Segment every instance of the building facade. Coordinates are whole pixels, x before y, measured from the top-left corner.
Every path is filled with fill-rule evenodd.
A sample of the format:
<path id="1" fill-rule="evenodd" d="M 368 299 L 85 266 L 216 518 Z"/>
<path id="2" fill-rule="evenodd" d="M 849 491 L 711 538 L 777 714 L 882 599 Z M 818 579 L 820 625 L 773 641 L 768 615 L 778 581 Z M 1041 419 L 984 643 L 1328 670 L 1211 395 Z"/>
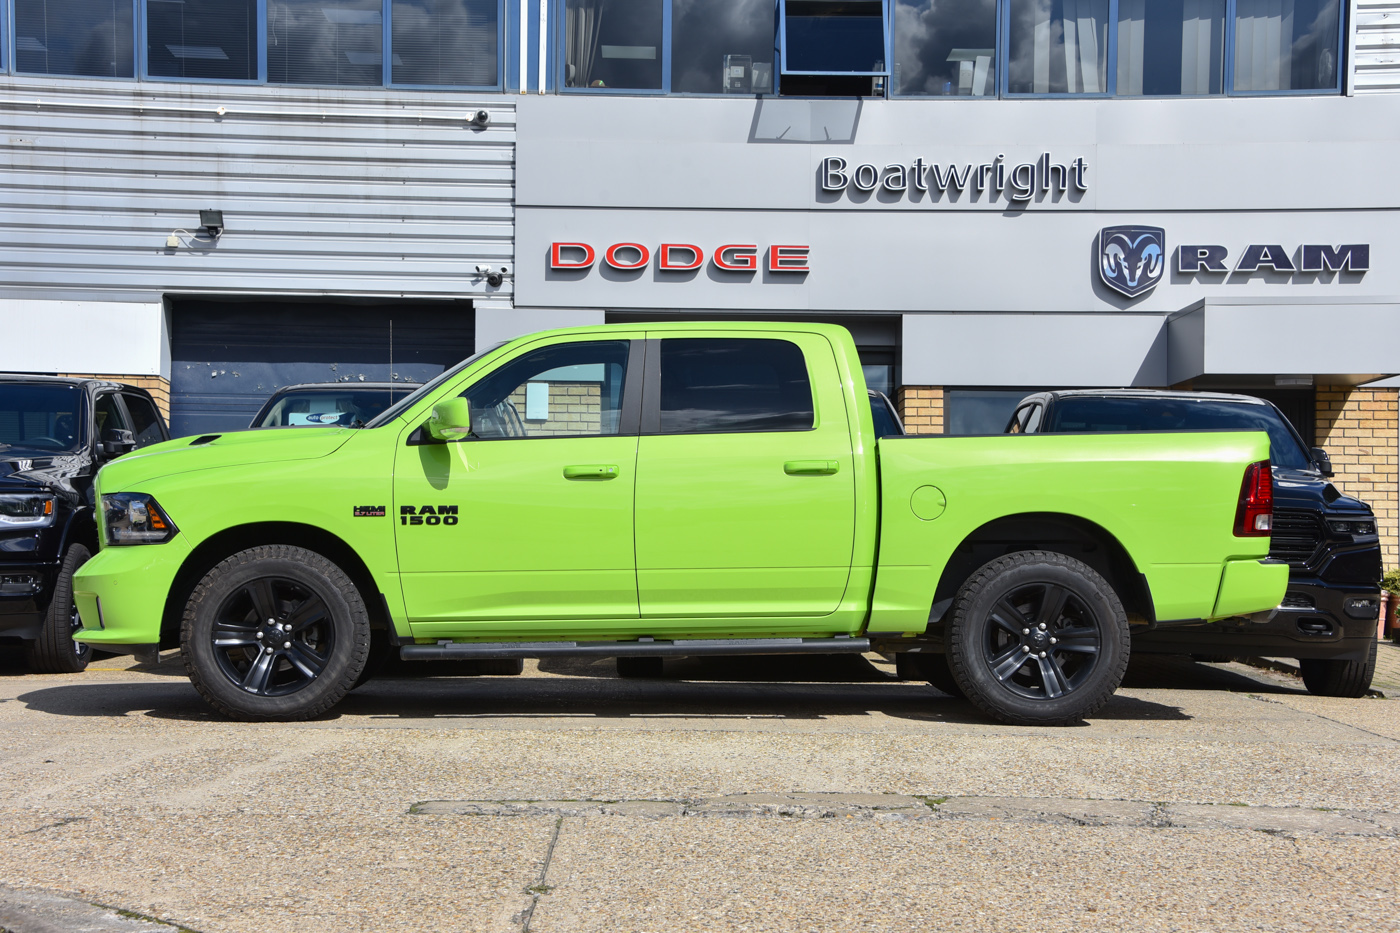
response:
<path id="1" fill-rule="evenodd" d="M 1276 401 L 1309 441 L 1330 449 L 1339 487 L 1371 502 L 1381 520 L 1388 566 L 1397 565 L 1397 390 L 1387 382 L 1400 371 L 1400 94 L 1400 2 L 1314 0 L 466 0 L 0 0 L 1 251 L 0 370 L 121 376 L 153 390 L 181 435 L 240 426 L 276 386 L 305 381 L 420 381 L 478 348 L 550 325 L 680 318 L 795 316 L 846 324 L 857 337 L 869 383 L 892 395 L 914 433 L 999 431 L 1017 398 L 1043 388 L 1134 386 L 1244 391 Z"/>

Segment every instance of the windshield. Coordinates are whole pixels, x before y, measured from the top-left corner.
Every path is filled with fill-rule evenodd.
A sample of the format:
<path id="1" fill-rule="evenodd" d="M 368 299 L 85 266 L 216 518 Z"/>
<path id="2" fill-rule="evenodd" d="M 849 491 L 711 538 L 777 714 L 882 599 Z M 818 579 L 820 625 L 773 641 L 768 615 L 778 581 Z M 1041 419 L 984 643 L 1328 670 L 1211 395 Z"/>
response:
<path id="1" fill-rule="evenodd" d="M 1313 468 L 1310 456 L 1283 417 L 1271 404 L 1208 399 L 1168 398 L 1145 396 L 1128 398 L 1084 397 L 1061 398 L 1055 402 L 1048 425 L 1041 430 L 1051 432 L 1104 432 L 1224 430 L 1265 431 L 1270 437 L 1270 458 L 1273 466 L 1297 469 Z"/>
<path id="2" fill-rule="evenodd" d="M 383 412 L 392 402 L 391 396 L 401 398 L 412 391 L 407 385 L 403 389 L 335 387 L 294 389 L 274 395 L 254 419 L 250 427 L 257 428 L 264 427 L 350 425 L 356 422 L 365 423 Z"/>
<path id="3" fill-rule="evenodd" d="M 20 450 L 50 453 L 75 451 L 80 441 L 79 427 L 82 419 L 83 394 L 77 387 L 60 385 L 16 384 L 0 384 L 0 450 Z"/>
<path id="4" fill-rule="evenodd" d="M 418 402 L 425 394 L 435 390 L 442 384 L 485 355 L 505 345 L 505 340 L 473 355 L 435 377 L 407 396 L 399 400 L 363 426 L 367 428 L 376 428 L 388 423 L 402 414 L 405 410 Z"/>

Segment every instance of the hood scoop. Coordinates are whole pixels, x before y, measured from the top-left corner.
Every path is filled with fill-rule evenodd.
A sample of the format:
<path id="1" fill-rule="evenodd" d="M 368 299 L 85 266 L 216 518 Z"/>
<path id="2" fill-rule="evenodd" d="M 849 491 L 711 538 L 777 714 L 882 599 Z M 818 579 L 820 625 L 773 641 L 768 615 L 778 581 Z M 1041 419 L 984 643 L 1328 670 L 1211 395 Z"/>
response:
<path id="1" fill-rule="evenodd" d="M 220 434 L 214 434 L 210 435 L 204 435 L 196 438 L 190 442 L 189 446 L 199 446 L 208 444 L 218 439 L 223 435 Z"/>

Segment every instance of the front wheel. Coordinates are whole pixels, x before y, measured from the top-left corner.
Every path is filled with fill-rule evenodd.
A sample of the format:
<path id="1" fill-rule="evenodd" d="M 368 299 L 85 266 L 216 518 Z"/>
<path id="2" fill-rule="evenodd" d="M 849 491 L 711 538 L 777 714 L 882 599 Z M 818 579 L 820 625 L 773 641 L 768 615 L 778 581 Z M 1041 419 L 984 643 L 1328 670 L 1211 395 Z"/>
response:
<path id="1" fill-rule="evenodd" d="M 92 646 L 73 640 L 73 634 L 82 626 L 73 595 L 73 575 L 91 556 L 90 552 L 83 544 L 73 544 L 65 552 L 50 602 L 37 638 L 27 646 L 27 663 L 34 673 L 77 673 L 85 670 L 92 656 Z"/>
<path id="2" fill-rule="evenodd" d="M 328 711 L 354 686 L 368 659 L 371 641 L 368 613 L 358 590 L 342 569 L 320 554 L 292 546 L 270 545 L 239 552 L 216 565 L 196 586 L 185 608 L 180 643 L 191 682 L 210 706 L 233 719 L 302 721 Z"/>
<path id="3" fill-rule="evenodd" d="M 1372 639 L 1366 661 L 1350 661 L 1330 659 L 1299 659 L 1300 674 L 1308 691 L 1314 695 L 1332 697 L 1357 698 L 1365 696 L 1369 690 L 1373 679 L 1377 658 L 1377 643 Z"/>
<path id="4" fill-rule="evenodd" d="M 998 720 L 1017 725 L 1069 725 L 1102 708 L 1121 682 L 1129 657 L 1129 632 L 1125 612 L 1114 590 L 1101 575 L 1082 562 L 1055 552 L 1023 551 L 998 558 L 985 564 L 966 581 L 952 608 L 948 635 L 950 668 L 968 701 Z"/>

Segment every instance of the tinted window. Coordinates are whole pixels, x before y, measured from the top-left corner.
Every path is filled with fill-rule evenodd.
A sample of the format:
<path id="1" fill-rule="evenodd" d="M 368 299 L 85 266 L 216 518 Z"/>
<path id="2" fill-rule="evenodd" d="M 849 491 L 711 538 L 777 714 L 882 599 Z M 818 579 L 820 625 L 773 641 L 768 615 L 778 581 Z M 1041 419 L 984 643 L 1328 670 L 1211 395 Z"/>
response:
<path id="1" fill-rule="evenodd" d="M 681 93 L 770 93 L 773 87 L 774 34 L 775 7 L 771 0 L 672 0 L 672 90 Z"/>
<path id="2" fill-rule="evenodd" d="M 1222 88 L 1224 45 L 1225 0 L 1120 0 L 1118 12 L 1117 93 L 1121 95 L 1202 95 L 1219 93 Z"/>
<path id="3" fill-rule="evenodd" d="M 389 407 L 391 391 L 387 389 L 356 389 L 346 386 L 326 388 L 293 390 L 275 395 L 264 412 L 255 417 L 252 427 L 351 425 L 357 421 L 366 423 Z M 395 394 L 401 398 L 410 390 L 406 388 Z"/>
<path id="4" fill-rule="evenodd" d="M 258 79 L 257 48 L 257 5 L 255 0 L 146 0 L 148 72 L 151 76 L 231 80 L 254 80 Z"/>
<path id="5" fill-rule="evenodd" d="M 78 445 L 83 399 L 78 388 L 67 386 L 0 384 L 0 450 L 9 453 L 24 451 L 47 452 L 74 450 Z"/>
<path id="6" fill-rule="evenodd" d="M 945 395 L 947 433 L 957 435 L 998 434 L 1004 431 L 1019 403 L 1031 390 L 1010 389 L 1006 390 L 961 389 L 947 391 Z"/>
<path id="7" fill-rule="evenodd" d="M 129 394 L 125 394 L 123 398 L 132 423 L 132 430 L 138 448 L 162 442 L 165 438 L 163 433 L 159 414 L 154 404 L 146 397 Z"/>
<path id="8" fill-rule="evenodd" d="M 1052 432 L 1101 432 L 1221 430 L 1266 431 L 1270 438 L 1270 458 L 1273 465 L 1294 468 L 1310 468 L 1310 458 L 1283 419 L 1271 405 L 1203 399 L 1199 400 L 1171 398 L 1071 398 L 1058 399 L 1045 430 Z"/>
<path id="9" fill-rule="evenodd" d="M 340 85 L 376 85 L 382 83 L 382 13 L 380 0 L 269 0 L 267 7 L 267 76 L 270 83 Z"/>
<path id="10" fill-rule="evenodd" d="M 449 86 L 489 86 L 497 84 L 497 0 L 394 0 L 391 7 L 392 45 L 391 75 L 393 82 L 400 84 Z"/>
<path id="11" fill-rule="evenodd" d="M 885 72 L 885 40 L 884 7 L 881 0 L 786 0 L 784 7 L 785 40 L 783 68 L 784 72 L 849 73 Z"/>
<path id="12" fill-rule="evenodd" d="M 970 0 L 958 3 L 936 2 L 932 0 L 898 0 L 894 8 L 894 70 L 891 80 L 891 93 L 908 96 L 996 96 L 996 0 Z"/>
<path id="13" fill-rule="evenodd" d="M 115 393 L 108 393 L 98 397 L 95 404 L 95 431 L 98 439 L 102 440 L 106 432 L 110 430 L 130 430 L 130 426 L 118 404 Z"/>
<path id="14" fill-rule="evenodd" d="M 112 77 L 134 77 L 133 4 L 128 0 L 14 0 L 16 70 L 23 72 L 45 74 Z"/>
<path id="15" fill-rule="evenodd" d="M 803 355 L 797 344 L 777 339 L 738 339 L 676 338 L 661 341 L 660 433 L 725 433 L 809 430 L 815 425 L 811 387 Z"/>
<path id="16" fill-rule="evenodd" d="M 900 426 L 892 410 L 888 401 L 884 396 L 876 394 L 870 396 L 875 433 L 877 437 L 901 436 L 905 433 Z"/>
<path id="17" fill-rule="evenodd" d="M 565 0 L 565 86 L 575 88 L 661 89 L 662 85 L 662 5 L 660 0 Z"/>
<path id="18" fill-rule="evenodd" d="M 1011 93 L 1040 94 L 1098 94 L 1106 92 L 1108 0 L 1010 0 L 1008 82 Z"/>
<path id="19" fill-rule="evenodd" d="M 620 419 L 630 343 L 625 340 L 560 344 L 525 353 L 484 377 L 462 395 L 470 401 L 473 435 L 481 439 L 614 435 L 621 433 Z"/>
<path id="20" fill-rule="evenodd" d="M 1328 89 L 1337 87 L 1337 54 L 1339 35 L 1339 0 L 1236 0 L 1234 89 L 1238 91 L 1267 91 L 1297 89 Z"/>

